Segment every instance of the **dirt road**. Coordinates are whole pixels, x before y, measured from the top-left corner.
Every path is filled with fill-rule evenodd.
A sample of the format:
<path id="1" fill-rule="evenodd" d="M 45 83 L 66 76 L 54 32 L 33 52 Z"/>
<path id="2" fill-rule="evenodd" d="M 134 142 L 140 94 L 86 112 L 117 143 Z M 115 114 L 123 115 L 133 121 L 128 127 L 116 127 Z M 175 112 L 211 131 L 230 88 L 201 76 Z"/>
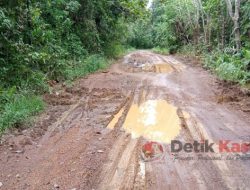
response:
<path id="1" fill-rule="evenodd" d="M 85 190 L 148 189 L 156 190 L 177 189 L 250 189 L 250 159 L 243 160 L 249 153 L 231 153 L 219 152 L 218 147 L 219 140 L 231 140 L 235 142 L 250 142 L 250 125 L 249 114 L 238 109 L 238 107 L 224 102 L 219 95 L 221 91 L 218 80 L 199 66 L 188 62 L 179 61 L 173 56 L 164 56 L 145 51 L 136 51 L 126 56 L 106 71 L 93 74 L 78 81 L 71 87 L 57 88 L 50 94 L 45 96 L 48 106 L 47 111 L 37 119 L 36 125 L 31 128 L 17 131 L 4 137 L 0 147 L 0 189 L 13 190 L 49 190 L 53 189 L 74 190 Z M 183 150 L 178 153 L 172 153 L 170 144 L 173 140 L 192 143 L 196 141 L 214 143 L 214 152 L 205 153 L 192 151 L 188 153 Z"/>

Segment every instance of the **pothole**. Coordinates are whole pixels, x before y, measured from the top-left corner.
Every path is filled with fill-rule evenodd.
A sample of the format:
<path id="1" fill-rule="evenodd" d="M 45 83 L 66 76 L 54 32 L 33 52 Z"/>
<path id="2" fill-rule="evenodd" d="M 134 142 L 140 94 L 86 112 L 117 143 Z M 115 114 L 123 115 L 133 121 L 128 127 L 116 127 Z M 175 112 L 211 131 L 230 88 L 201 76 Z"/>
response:
<path id="1" fill-rule="evenodd" d="M 133 65 L 127 66 L 127 70 L 130 72 L 135 72 L 133 73 L 140 72 L 145 72 L 162 73 L 170 73 L 174 71 L 174 68 L 170 65 L 172 64 L 166 63 L 159 63 L 155 64 L 149 63 L 142 63 L 140 64 L 136 63 Z"/>
<path id="2" fill-rule="evenodd" d="M 143 137 L 149 140 L 165 143 L 169 143 L 179 135 L 181 128 L 181 120 L 177 113 L 177 107 L 175 107 L 164 100 L 149 100 L 139 105 L 134 103 L 130 108 L 124 122 L 122 127 L 126 132 L 131 134 L 132 138 L 136 138 Z M 123 108 L 113 119 L 108 126 L 108 128 L 113 129 L 119 118 L 123 112 Z"/>
<path id="3" fill-rule="evenodd" d="M 170 73 L 174 71 L 171 65 L 169 64 L 165 64 L 165 63 L 163 64 L 158 64 L 150 65 L 146 65 L 142 66 L 142 71 L 148 72 L 163 73 Z"/>

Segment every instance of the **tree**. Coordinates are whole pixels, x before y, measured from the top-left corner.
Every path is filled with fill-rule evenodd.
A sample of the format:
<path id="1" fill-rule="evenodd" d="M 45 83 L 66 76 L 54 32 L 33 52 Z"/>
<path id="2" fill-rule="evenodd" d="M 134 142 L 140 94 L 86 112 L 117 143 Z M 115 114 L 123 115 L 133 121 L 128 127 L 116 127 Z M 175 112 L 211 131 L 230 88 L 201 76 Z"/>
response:
<path id="1" fill-rule="evenodd" d="M 240 17 L 240 6 L 241 0 L 235 0 L 234 12 L 233 13 L 233 8 L 231 0 L 225 0 L 227 5 L 228 12 L 234 24 L 234 26 L 233 33 L 235 34 L 235 38 L 236 48 L 238 52 L 241 48 L 240 31 L 240 25 L 239 21 Z"/>

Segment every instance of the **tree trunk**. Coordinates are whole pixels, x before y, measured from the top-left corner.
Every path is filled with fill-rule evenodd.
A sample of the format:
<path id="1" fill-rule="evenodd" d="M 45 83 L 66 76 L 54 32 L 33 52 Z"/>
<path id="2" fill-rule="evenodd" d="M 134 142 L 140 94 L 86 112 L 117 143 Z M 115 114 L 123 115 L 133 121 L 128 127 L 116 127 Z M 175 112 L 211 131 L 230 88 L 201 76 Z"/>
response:
<path id="1" fill-rule="evenodd" d="M 238 52 L 241 48 L 240 30 L 239 18 L 240 10 L 240 0 L 235 0 L 235 13 L 233 21 L 234 21 L 235 38 L 236 46 L 236 48 Z"/>
<path id="2" fill-rule="evenodd" d="M 219 34 L 221 38 L 220 44 L 221 42 L 220 47 L 222 49 L 224 49 L 225 45 L 225 26 L 226 28 L 225 24 L 226 20 L 225 22 L 224 6 L 223 1 L 221 1 L 220 6 L 220 21 L 221 25 L 220 34 Z"/>
<path id="3" fill-rule="evenodd" d="M 228 12 L 234 24 L 234 27 L 233 32 L 235 35 L 235 39 L 236 47 L 237 51 L 240 51 L 241 47 L 240 32 L 239 18 L 240 16 L 240 6 L 241 0 L 235 0 L 235 10 L 233 14 L 233 9 L 232 5 L 231 0 L 225 0 L 227 5 Z"/>
<path id="4" fill-rule="evenodd" d="M 209 14 L 207 16 L 207 25 L 208 29 L 207 36 L 208 37 L 207 44 L 210 49 L 211 43 L 211 33 L 212 35 L 211 26 L 211 18 Z"/>
<path id="5" fill-rule="evenodd" d="M 27 29 L 28 37 L 27 35 L 28 44 L 32 44 L 32 41 L 31 34 L 32 36 L 31 31 L 32 27 L 31 23 L 31 19 L 30 6 L 30 0 L 26 0 L 27 12 Z"/>
<path id="6" fill-rule="evenodd" d="M 205 18 L 206 14 L 203 8 L 202 1 L 200 0 L 196 0 L 198 4 L 199 10 L 200 11 L 201 11 L 202 26 L 204 34 L 204 40 L 203 41 L 206 46 L 207 44 L 207 30 L 205 24 Z M 199 20 L 198 21 L 199 23 Z"/>

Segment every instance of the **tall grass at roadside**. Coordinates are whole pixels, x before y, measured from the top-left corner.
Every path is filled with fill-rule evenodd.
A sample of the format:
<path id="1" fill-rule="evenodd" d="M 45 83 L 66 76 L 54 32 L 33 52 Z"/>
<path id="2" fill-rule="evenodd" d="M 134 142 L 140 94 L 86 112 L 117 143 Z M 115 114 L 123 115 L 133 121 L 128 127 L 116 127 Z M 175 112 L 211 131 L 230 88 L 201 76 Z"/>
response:
<path id="1" fill-rule="evenodd" d="M 108 59 L 101 55 L 92 55 L 87 58 L 86 59 L 75 62 L 65 70 L 64 75 L 65 79 L 70 81 L 80 77 L 82 77 L 90 73 L 92 73 L 98 70 L 107 68 L 110 63 L 108 60 Z"/>
<path id="2" fill-rule="evenodd" d="M 112 61 L 110 60 L 115 59 L 116 59 L 124 55 L 129 52 L 134 50 L 134 48 L 129 47 L 125 47 L 119 44 L 112 44 L 112 46 L 111 46 L 105 50 L 104 55 L 100 54 L 97 54 L 91 55 L 84 59 L 77 61 L 72 61 L 72 62 L 65 70 L 63 74 L 65 79 L 68 81 L 71 81 L 77 78 L 82 77 L 88 74 L 95 72 L 99 70 L 105 69 L 110 65 Z"/>
<path id="3" fill-rule="evenodd" d="M 219 51 L 215 51 L 210 54 L 205 54 L 204 63 L 205 67 L 209 68 L 217 74 L 221 79 L 225 80 L 239 83 L 243 85 L 244 85 L 250 82 L 250 73 L 249 69 L 250 63 L 250 51 L 248 50 L 244 50 L 243 48 L 242 52 L 235 54 L 231 54 Z"/>
<path id="4" fill-rule="evenodd" d="M 169 49 L 166 48 L 156 47 L 151 50 L 155 53 L 166 55 L 170 54 L 169 53 Z"/>
<path id="5" fill-rule="evenodd" d="M 110 43 L 112 44 L 108 44 L 104 49 L 104 53 L 106 57 L 107 55 L 107 58 L 116 59 L 122 56 L 131 51 L 135 50 L 136 49 L 129 46 L 125 46 L 119 43 Z"/>
<path id="6" fill-rule="evenodd" d="M 180 54 L 191 56 L 198 56 L 202 58 L 204 67 L 208 68 L 209 69 L 214 73 L 221 79 L 224 80 L 238 83 L 242 85 L 246 85 L 250 83 L 250 51 L 246 48 L 242 48 L 242 50 L 237 53 L 233 48 L 226 48 L 222 50 L 218 48 L 213 50 L 214 51 L 208 51 L 208 48 L 204 46 L 200 45 L 196 46 L 192 45 L 186 45 L 188 46 L 183 46 L 179 51 Z"/>
<path id="7" fill-rule="evenodd" d="M 43 110 L 45 105 L 43 101 L 40 97 L 34 95 L 24 94 L 13 94 L 10 96 L 6 98 L 4 94 L 4 92 L 3 91 L 0 95 L 1 100 L 0 115 L 0 134 L 10 127 L 15 126 L 22 124 L 30 119 L 30 117 L 35 115 Z"/>

